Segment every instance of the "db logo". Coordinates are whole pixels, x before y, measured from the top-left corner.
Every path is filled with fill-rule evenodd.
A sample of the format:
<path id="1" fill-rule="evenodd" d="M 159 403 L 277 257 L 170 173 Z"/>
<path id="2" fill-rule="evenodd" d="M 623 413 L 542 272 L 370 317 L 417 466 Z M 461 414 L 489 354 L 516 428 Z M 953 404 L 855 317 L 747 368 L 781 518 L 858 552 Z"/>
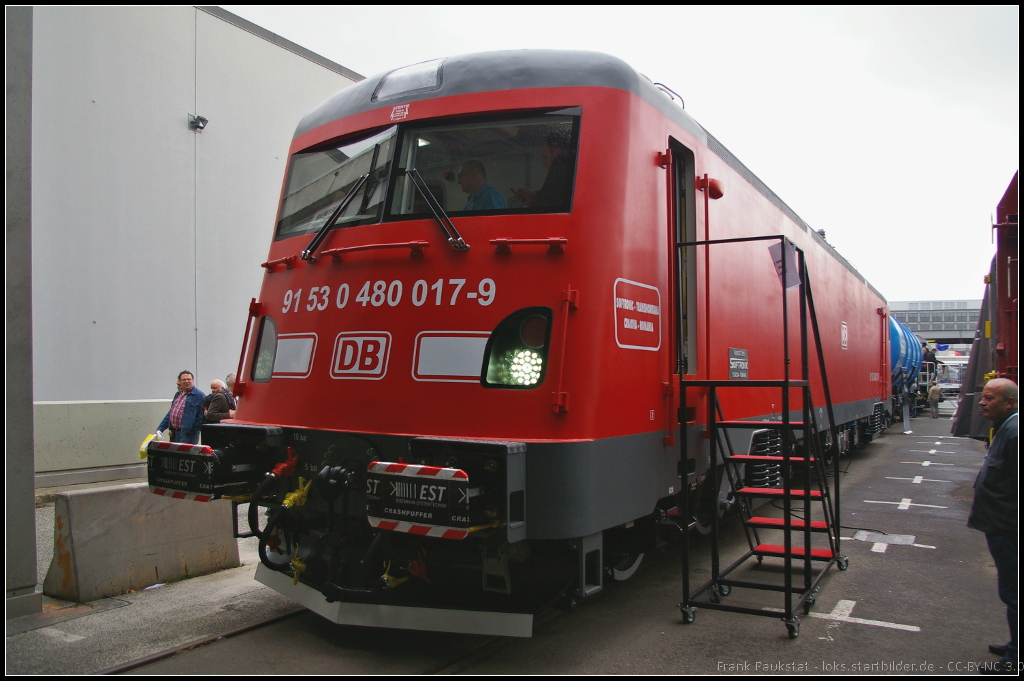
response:
<path id="1" fill-rule="evenodd" d="M 337 335 L 334 349 L 331 370 L 331 377 L 342 379 L 348 378 L 353 379 L 376 380 L 383 378 L 386 373 L 392 335 L 386 332 L 349 332 Z"/>

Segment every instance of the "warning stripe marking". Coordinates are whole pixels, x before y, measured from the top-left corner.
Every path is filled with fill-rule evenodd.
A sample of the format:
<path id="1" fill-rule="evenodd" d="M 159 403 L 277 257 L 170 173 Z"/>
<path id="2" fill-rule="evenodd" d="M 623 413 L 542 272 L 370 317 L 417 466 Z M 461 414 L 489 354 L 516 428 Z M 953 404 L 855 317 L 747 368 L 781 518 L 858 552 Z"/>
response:
<path id="1" fill-rule="evenodd" d="M 384 530 L 402 532 L 422 536 L 436 537 L 461 540 L 468 536 L 469 530 L 442 526 L 427 525 L 402 521 L 394 521 L 368 516 L 367 519 L 372 527 Z"/>
<path id="2" fill-rule="evenodd" d="M 181 491 L 182 490 L 172 490 L 149 486 L 150 491 L 157 495 L 164 496 L 168 496 L 175 499 L 192 500 L 200 502 L 208 502 L 214 499 L 212 495 Z"/>
<path id="3" fill-rule="evenodd" d="M 213 455 L 213 449 L 207 446 L 187 444 L 159 441 L 161 442 L 150 442 L 149 449 L 174 452 L 179 453 L 185 453 L 201 455 Z"/>
<path id="4" fill-rule="evenodd" d="M 469 476 L 461 469 L 409 464 L 373 461 L 367 467 L 368 472 L 415 477 L 433 477 L 439 479 L 447 479 L 468 480 Z"/>

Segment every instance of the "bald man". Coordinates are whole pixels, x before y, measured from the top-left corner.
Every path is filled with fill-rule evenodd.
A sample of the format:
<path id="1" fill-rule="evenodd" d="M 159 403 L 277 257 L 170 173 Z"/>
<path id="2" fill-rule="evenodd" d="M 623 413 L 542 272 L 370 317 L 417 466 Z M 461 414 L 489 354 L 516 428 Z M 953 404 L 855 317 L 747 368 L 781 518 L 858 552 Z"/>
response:
<path id="1" fill-rule="evenodd" d="M 1018 563 L 1018 448 L 1017 411 L 1018 386 L 1008 379 L 999 378 L 989 381 L 984 387 L 979 404 L 982 414 L 993 423 L 993 434 L 985 460 L 974 485 L 974 500 L 967 525 L 985 533 L 989 550 L 996 565 L 999 597 L 1006 606 L 1007 619 L 1010 631 L 1010 641 L 1004 645 L 989 645 L 990 652 L 1003 658 L 998 662 L 982 664 L 980 671 L 984 674 L 1015 674 L 1018 660 L 1017 645 L 1018 616 L 1017 597 Z"/>

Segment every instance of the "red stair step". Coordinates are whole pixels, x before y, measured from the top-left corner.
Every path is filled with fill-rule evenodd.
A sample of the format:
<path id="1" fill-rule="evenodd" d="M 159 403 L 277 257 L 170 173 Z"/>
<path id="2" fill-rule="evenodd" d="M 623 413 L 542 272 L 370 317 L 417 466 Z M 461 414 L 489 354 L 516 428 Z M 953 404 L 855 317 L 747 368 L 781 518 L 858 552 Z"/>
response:
<path id="1" fill-rule="evenodd" d="M 772 455 L 734 455 L 727 457 L 727 461 L 740 462 L 751 462 L 755 463 L 762 462 L 783 462 L 785 457 Z M 788 459 L 792 462 L 803 462 L 805 457 L 799 457 L 793 456 Z M 810 461 L 814 462 L 815 458 L 811 457 Z"/>
<path id="2" fill-rule="evenodd" d="M 780 518 L 753 517 L 744 522 L 749 526 L 763 527 L 774 529 L 784 529 L 784 520 Z M 811 521 L 811 531 L 826 531 L 828 528 L 827 523 L 823 521 Z M 804 520 L 793 519 L 790 526 L 794 529 L 804 529 Z"/>
<path id="3" fill-rule="evenodd" d="M 782 557 L 786 556 L 784 546 L 767 544 L 760 544 L 752 551 L 756 554 L 769 556 Z M 811 560 L 831 560 L 834 556 L 833 552 L 829 549 L 817 549 L 811 548 Z M 792 546 L 791 553 L 791 557 L 804 558 L 804 548 L 801 546 Z"/>
<path id="4" fill-rule="evenodd" d="M 784 497 L 784 490 L 781 488 L 767 488 L 745 487 L 740 489 L 737 493 L 755 496 Z M 804 498 L 804 491 L 801 489 L 790 489 L 791 498 Z M 810 490 L 810 497 L 814 499 L 821 498 L 821 491 L 817 490 Z"/>

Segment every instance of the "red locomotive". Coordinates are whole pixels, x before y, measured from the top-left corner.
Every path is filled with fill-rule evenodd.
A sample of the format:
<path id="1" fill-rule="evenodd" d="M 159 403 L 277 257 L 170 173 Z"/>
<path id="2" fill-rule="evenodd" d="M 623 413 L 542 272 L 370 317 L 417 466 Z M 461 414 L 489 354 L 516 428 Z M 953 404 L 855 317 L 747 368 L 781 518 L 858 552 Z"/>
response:
<path id="1" fill-rule="evenodd" d="M 783 235 L 804 252 L 815 295 L 841 445 L 878 430 L 890 409 L 886 301 L 843 258 L 684 110 L 678 96 L 613 57 L 581 51 L 509 51 L 454 57 L 406 67 L 350 86 L 307 115 L 296 130 L 259 302 L 254 300 L 239 370 L 237 419 L 203 427 L 203 448 L 180 453 L 151 448 L 151 486 L 252 501 L 250 519 L 263 559 L 257 578 L 335 621 L 380 626 L 529 635 L 529 612 L 553 594 L 591 595 L 609 578 L 627 578 L 656 540 L 656 524 L 686 505 L 713 513 L 720 481 L 711 480 L 701 404 L 708 392 L 686 381 L 735 375 L 752 380 L 778 378 L 784 341 L 777 311 L 784 294 L 766 241 L 709 247 L 677 245 L 707 239 Z M 777 390 L 753 388 L 721 399 L 730 419 L 769 419 L 782 409 Z M 160 457 L 194 458 L 209 465 L 173 474 Z M 752 435 L 734 437 L 733 447 L 746 451 Z"/>

